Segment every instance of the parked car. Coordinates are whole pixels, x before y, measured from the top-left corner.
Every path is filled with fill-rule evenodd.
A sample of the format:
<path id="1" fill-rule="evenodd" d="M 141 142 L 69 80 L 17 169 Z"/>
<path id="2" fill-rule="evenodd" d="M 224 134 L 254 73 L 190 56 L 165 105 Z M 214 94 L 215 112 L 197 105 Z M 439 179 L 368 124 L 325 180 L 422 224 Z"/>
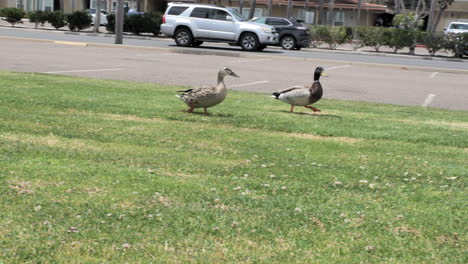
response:
<path id="1" fill-rule="evenodd" d="M 107 16 L 109 13 L 105 10 L 101 9 L 100 22 L 101 25 L 105 25 L 109 22 L 107 20 Z M 93 23 L 93 26 L 96 21 L 96 9 L 90 9 L 89 12 L 92 17 L 92 25 Z"/>
<path id="2" fill-rule="evenodd" d="M 303 24 L 298 20 L 294 19 L 290 19 L 282 17 L 260 17 L 250 20 L 253 22 L 255 22 L 269 25 L 274 26 L 279 34 L 279 44 L 283 49 L 290 50 L 295 49 L 299 50 L 303 47 L 309 46 L 310 42 L 310 31 L 308 27 Z"/>
<path id="3" fill-rule="evenodd" d="M 449 23 L 448 27 L 444 29 L 445 33 L 468 33 L 468 22 L 452 22 L 450 23 Z"/>
<path id="4" fill-rule="evenodd" d="M 273 26 L 246 21 L 234 8 L 226 8 L 214 5 L 193 4 L 185 3 L 170 3 L 162 19 L 161 33 L 174 38 L 176 45 L 185 47 L 201 45 L 204 41 L 209 42 L 222 42 L 234 45 L 240 45 L 243 50 L 251 51 L 262 50 L 269 45 L 277 45 L 280 37 Z"/>

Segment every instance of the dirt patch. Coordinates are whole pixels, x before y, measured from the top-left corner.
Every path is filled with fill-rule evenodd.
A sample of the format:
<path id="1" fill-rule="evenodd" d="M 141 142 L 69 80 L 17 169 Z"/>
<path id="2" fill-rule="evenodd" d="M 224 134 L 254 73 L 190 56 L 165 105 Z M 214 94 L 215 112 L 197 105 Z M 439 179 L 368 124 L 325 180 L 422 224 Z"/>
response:
<path id="1" fill-rule="evenodd" d="M 16 190 L 18 194 L 30 194 L 34 193 L 34 187 L 32 183 L 28 181 L 24 181 L 20 180 L 18 181 L 10 181 L 10 183 L 9 187 L 12 189 Z"/>
<path id="2" fill-rule="evenodd" d="M 357 143 L 362 141 L 362 139 L 345 137 L 330 137 L 317 135 L 301 133 L 282 133 L 286 136 L 301 138 L 305 139 L 318 140 L 329 140 L 341 142 L 346 143 Z"/>
<path id="3" fill-rule="evenodd" d="M 397 227 L 393 228 L 393 232 L 397 234 L 404 233 L 408 233 L 412 234 L 416 236 L 420 236 L 421 234 L 421 232 L 420 231 L 410 227 L 404 226 L 399 226 L 401 227 Z"/>
<path id="4" fill-rule="evenodd" d="M 45 136 L 36 136 L 24 134 L 20 135 L 4 134 L 0 135 L 0 139 L 11 141 L 26 143 L 36 145 L 43 145 L 53 147 L 57 147 L 65 149 L 77 150 L 80 151 L 84 150 L 93 151 L 101 151 L 97 146 L 91 146 L 85 142 L 77 139 L 67 139 L 56 136 L 52 134 Z"/>
<path id="5" fill-rule="evenodd" d="M 159 118 L 145 118 L 131 115 L 111 114 L 97 114 L 98 117 L 101 117 L 105 119 L 123 121 L 131 121 L 150 122 L 162 122 L 167 121 Z"/>
<path id="6" fill-rule="evenodd" d="M 468 129 L 468 123 L 464 122 L 453 122 L 433 121 L 417 121 L 413 120 L 395 119 L 386 119 L 384 120 L 402 122 L 402 123 L 417 124 L 429 125 L 444 126 L 454 128 L 464 129 Z"/>

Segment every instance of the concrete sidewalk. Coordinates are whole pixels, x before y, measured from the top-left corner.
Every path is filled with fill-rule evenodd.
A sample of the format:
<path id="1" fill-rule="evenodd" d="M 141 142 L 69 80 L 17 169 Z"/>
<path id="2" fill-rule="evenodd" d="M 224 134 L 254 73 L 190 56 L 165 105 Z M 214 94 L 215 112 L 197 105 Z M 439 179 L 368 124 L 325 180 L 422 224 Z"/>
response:
<path id="1" fill-rule="evenodd" d="M 415 55 L 409 55 L 409 49 L 405 48 L 400 50 L 395 54 L 392 49 L 384 46 L 380 48 L 379 52 L 376 52 L 373 47 L 363 47 L 353 51 L 353 45 L 350 43 L 346 43 L 339 46 L 334 50 L 329 49 L 327 44 L 323 43 L 316 48 L 304 48 L 304 50 L 308 50 L 322 52 L 344 53 L 355 54 L 360 54 L 380 56 L 395 56 L 399 57 L 403 56 L 408 57 L 408 56 L 425 57 L 429 59 L 453 59 L 460 60 L 460 58 L 455 58 L 451 52 L 443 50 L 437 52 L 432 58 L 426 48 L 419 46 L 415 48 Z M 61 28 L 57 30 L 48 23 L 41 25 L 39 24 L 37 29 L 35 29 L 35 24 L 30 22 L 29 19 L 23 19 L 22 23 L 14 26 L 19 30 L 24 29 L 53 32 L 63 32 L 64 34 L 109 37 L 114 37 L 113 33 L 106 30 L 104 26 L 99 26 L 99 33 L 93 32 L 93 26 L 80 32 L 70 31 L 67 26 Z M 139 35 L 127 32 L 124 32 L 124 39 L 131 39 L 154 40 L 159 40 L 165 36 L 155 36 L 149 33 L 143 33 Z M 0 27 L 6 27 L 13 28 L 11 25 L 2 19 L 0 19 Z"/>

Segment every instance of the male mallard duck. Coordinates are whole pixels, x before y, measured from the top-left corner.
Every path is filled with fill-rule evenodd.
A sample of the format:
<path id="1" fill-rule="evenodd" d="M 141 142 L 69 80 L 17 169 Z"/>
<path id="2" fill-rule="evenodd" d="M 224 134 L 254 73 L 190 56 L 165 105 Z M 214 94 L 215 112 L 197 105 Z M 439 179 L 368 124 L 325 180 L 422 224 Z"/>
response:
<path id="1" fill-rule="evenodd" d="M 227 88 L 224 82 L 224 76 L 230 75 L 236 77 L 240 77 L 229 68 L 227 67 L 220 70 L 218 74 L 217 86 L 213 86 L 209 87 L 205 86 L 197 88 L 185 90 L 186 91 L 176 91 L 178 92 L 182 92 L 182 94 L 176 96 L 182 100 L 190 107 L 188 110 L 189 113 L 193 112 L 194 108 L 204 108 L 204 113 L 207 114 L 207 108 L 214 106 L 222 102 L 225 98 L 227 94 Z"/>
<path id="2" fill-rule="evenodd" d="M 314 81 L 312 85 L 308 86 L 293 86 L 283 90 L 278 91 L 273 93 L 273 97 L 277 99 L 287 103 L 291 105 L 290 112 L 293 112 L 294 106 L 303 106 L 312 110 L 315 112 L 319 112 L 322 111 L 310 105 L 320 100 L 323 94 L 322 86 L 319 81 L 320 76 L 326 76 L 323 67 L 316 67 L 314 74 Z"/>

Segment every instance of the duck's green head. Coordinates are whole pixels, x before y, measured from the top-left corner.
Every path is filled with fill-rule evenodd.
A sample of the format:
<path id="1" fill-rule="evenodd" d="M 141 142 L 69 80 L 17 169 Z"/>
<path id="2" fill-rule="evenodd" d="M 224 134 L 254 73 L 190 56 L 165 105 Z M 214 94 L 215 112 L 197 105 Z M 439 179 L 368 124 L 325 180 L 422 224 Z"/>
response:
<path id="1" fill-rule="evenodd" d="M 231 75 L 231 76 L 239 78 L 239 76 L 235 73 L 228 67 L 226 67 L 221 71 L 223 75 L 224 76 Z"/>
<path id="2" fill-rule="evenodd" d="M 318 81 L 321 76 L 327 76 L 325 72 L 324 73 L 324 68 L 320 66 L 316 68 L 314 74 L 314 81 Z"/>

